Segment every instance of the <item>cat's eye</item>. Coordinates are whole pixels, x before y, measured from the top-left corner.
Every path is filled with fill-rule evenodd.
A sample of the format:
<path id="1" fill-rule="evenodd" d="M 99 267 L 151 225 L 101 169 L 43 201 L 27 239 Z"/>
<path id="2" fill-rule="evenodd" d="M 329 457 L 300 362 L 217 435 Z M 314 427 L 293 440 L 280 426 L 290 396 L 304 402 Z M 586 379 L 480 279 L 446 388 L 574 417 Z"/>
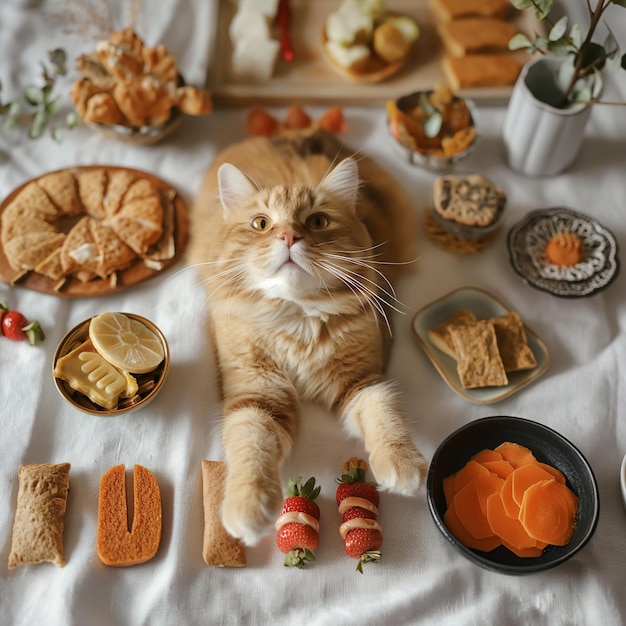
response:
<path id="1" fill-rule="evenodd" d="M 264 231 L 268 230 L 271 226 L 271 222 L 268 216 L 260 215 L 253 218 L 251 222 L 251 226 L 256 230 L 260 231 Z"/>
<path id="2" fill-rule="evenodd" d="M 329 225 L 329 220 L 327 216 L 321 213 L 315 213 L 308 217 L 306 221 L 307 226 L 313 230 L 321 230 L 325 228 Z"/>

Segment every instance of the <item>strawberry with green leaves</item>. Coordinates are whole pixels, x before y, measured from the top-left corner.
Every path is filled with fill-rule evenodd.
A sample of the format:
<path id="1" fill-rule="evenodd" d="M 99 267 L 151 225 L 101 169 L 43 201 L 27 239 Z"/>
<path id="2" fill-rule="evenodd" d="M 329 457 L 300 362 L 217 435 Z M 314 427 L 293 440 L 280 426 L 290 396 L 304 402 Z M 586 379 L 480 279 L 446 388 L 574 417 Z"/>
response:
<path id="1" fill-rule="evenodd" d="M 364 460 L 353 457 L 343 464 L 343 474 L 337 481 L 336 500 L 339 512 L 342 517 L 342 523 L 340 527 L 340 533 L 344 542 L 344 549 L 347 555 L 358 560 L 356 569 L 361 573 L 363 564 L 377 561 L 381 558 L 382 534 L 382 529 L 378 521 L 378 514 L 379 494 L 375 484 L 366 481 L 367 464 Z"/>
<path id="2" fill-rule="evenodd" d="M 35 345 L 39 341 L 41 341 L 46 337 L 38 321 L 29 322 L 23 314 L 16 310 L 10 310 L 6 302 L 0 302 L 0 334 L 13 341 L 19 341 L 28 340 L 31 345 Z"/>
<path id="3" fill-rule="evenodd" d="M 315 561 L 315 553 L 319 545 L 319 529 L 320 509 L 315 500 L 319 494 L 321 487 L 316 486 L 314 476 L 302 484 L 302 477 L 288 480 L 288 497 L 284 500 L 282 511 L 275 524 L 277 547 L 286 554 L 284 566 L 303 568 L 306 563 Z"/>

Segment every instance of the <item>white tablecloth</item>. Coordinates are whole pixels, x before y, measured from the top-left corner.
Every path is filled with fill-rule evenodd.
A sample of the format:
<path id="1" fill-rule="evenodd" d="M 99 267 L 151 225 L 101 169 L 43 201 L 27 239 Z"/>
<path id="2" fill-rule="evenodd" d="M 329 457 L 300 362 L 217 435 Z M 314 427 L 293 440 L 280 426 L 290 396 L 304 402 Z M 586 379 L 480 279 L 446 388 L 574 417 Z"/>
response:
<path id="1" fill-rule="evenodd" d="M 511 171 L 504 160 L 501 136 L 504 108 L 478 107 L 482 139 L 463 169 L 481 172 L 501 184 L 509 195 L 506 222 L 492 248 L 466 257 L 443 250 L 420 232 L 420 260 L 398 290 L 410 313 L 396 318 L 395 345 L 389 375 L 397 380 L 412 419 L 413 438 L 428 459 L 448 433 L 471 420 L 488 415 L 514 415 L 536 420 L 557 430 L 579 447 L 594 469 L 601 497 L 600 519 L 594 537 L 580 553 L 559 568 L 522 578 L 500 575 L 476 567 L 453 550 L 431 520 L 424 492 L 413 498 L 382 494 L 381 517 L 385 539 L 383 560 L 360 575 L 343 552 L 333 494 L 342 460 L 362 453 L 361 444 L 345 437 L 333 416 L 315 407 L 305 406 L 301 434 L 283 475 L 316 476 L 321 486 L 321 544 L 316 562 L 302 571 L 285 568 L 271 535 L 248 551 L 248 566 L 240 570 L 207 568 L 201 557 L 203 520 L 200 475 L 201 459 L 220 459 L 219 408 L 211 350 L 203 329 L 207 300 L 194 269 L 181 264 L 136 287 L 111 296 L 70 300 L 0 283 L 0 299 L 40 321 L 48 337 L 36 347 L 0 339 L 0 623 L 20 625 L 257 624 L 441 624 L 617 625 L 625 622 L 624 563 L 626 556 L 626 519 L 619 492 L 618 469 L 626 448 L 626 307 L 622 278 L 589 299 L 560 299 L 526 285 L 513 271 L 507 255 L 506 231 L 531 209 L 563 205 L 599 218 L 625 250 L 626 119 L 623 107 L 596 107 L 593 112 L 580 156 L 568 173 L 548 179 L 528 179 Z M 410 328 L 415 310 L 463 285 L 485 288 L 521 315 L 527 324 L 545 340 L 553 355 L 547 374 L 520 392 L 493 405 L 475 405 L 452 393 L 418 346 Z M 74 411 L 57 395 L 50 372 L 57 341 L 76 323 L 105 310 L 134 312 L 152 319 L 167 336 L 172 354 L 170 375 L 160 396 L 147 408 L 128 417 L 104 419 Z M 190 203 L 216 151 L 243 136 L 246 109 L 219 109 L 204 119 L 186 119 L 177 133 L 155 147 L 137 147 L 107 139 L 83 128 L 70 132 L 61 146 L 47 137 L 32 142 L 21 133 L 0 134 L 0 199 L 26 180 L 50 170 L 73 165 L 108 164 L 144 169 L 170 182 Z M 146 564 L 127 568 L 107 568 L 97 559 L 95 546 L 99 480 L 106 470 L 119 463 L 144 465 L 157 476 L 163 496 L 163 537 L 157 556 Z M 7 570 L 20 463 L 72 463 L 64 542 L 68 563 L 62 570 L 49 563 Z M 7 0 L 0 4 L 1 77 L 4 100 L 17 96 L 19 84 L 37 79 L 37 62 L 59 41 L 75 54 L 92 49 L 80 35 L 63 33 L 62 24 L 47 12 L 58 3 L 28 9 Z M 144 27 L 147 43 L 165 42 L 177 56 L 188 83 L 202 82 L 208 58 L 213 3 L 172 0 L 158 4 Z M 420 216 L 430 200 L 434 175 L 399 162 L 387 143 L 381 109 L 346 108 L 346 143 L 381 160 L 410 192 Z M 608 92 L 626 99 L 624 77 L 609 81 Z"/>

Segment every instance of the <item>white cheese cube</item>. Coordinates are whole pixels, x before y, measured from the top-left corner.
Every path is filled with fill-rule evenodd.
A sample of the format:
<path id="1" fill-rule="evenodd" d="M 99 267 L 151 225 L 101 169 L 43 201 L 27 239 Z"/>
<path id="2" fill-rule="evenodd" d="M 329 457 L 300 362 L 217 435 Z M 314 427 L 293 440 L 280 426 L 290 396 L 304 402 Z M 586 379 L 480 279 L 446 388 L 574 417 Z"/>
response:
<path id="1" fill-rule="evenodd" d="M 229 26 L 229 35 L 232 43 L 235 45 L 240 41 L 253 38 L 262 39 L 270 39 L 270 30 L 267 22 L 263 14 L 259 11 L 252 8 L 247 9 L 240 9 L 233 17 Z"/>
<path id="2" fill-rule="evenodd" d="M 277 40 L 271 39 L 252 38 L 238 41 L 234 49 L 232 59 L 232 71 L 235 78 L 241 80 L 261 82 L 270 79 L 273 73 L 279 51 L 280 45 Z"/>

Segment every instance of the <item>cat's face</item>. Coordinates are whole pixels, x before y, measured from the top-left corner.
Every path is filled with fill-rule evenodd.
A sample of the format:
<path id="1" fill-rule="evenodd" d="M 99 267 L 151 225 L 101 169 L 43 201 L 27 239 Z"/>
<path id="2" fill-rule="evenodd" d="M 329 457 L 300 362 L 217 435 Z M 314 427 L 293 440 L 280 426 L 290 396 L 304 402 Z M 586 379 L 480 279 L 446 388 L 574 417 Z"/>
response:
<path id="1" fill-rule="evenodd" d="M 368 273 L 358 260 L 372 255 L 369 236 L 355 210 L 359 182 L 357 164 L 349 158 L 341 163 L 314 188 L 299 185 L 285 186 L 281 185 L 270 189 L 257 189 L 248 178 L 232 165 L 221 166 L 218 174 L 220 194 L 228 233 L 227 240 L 223 242 L 229 257 L 238 267 L 237 287 L 256 291 L 261 290 L 266 296 L 298 302 L 303 299 L 309 300 L 318 296 L 327 298 L 335 292 L 349 290 L 349 284 L 357 281 L 359 275 Z"/>

